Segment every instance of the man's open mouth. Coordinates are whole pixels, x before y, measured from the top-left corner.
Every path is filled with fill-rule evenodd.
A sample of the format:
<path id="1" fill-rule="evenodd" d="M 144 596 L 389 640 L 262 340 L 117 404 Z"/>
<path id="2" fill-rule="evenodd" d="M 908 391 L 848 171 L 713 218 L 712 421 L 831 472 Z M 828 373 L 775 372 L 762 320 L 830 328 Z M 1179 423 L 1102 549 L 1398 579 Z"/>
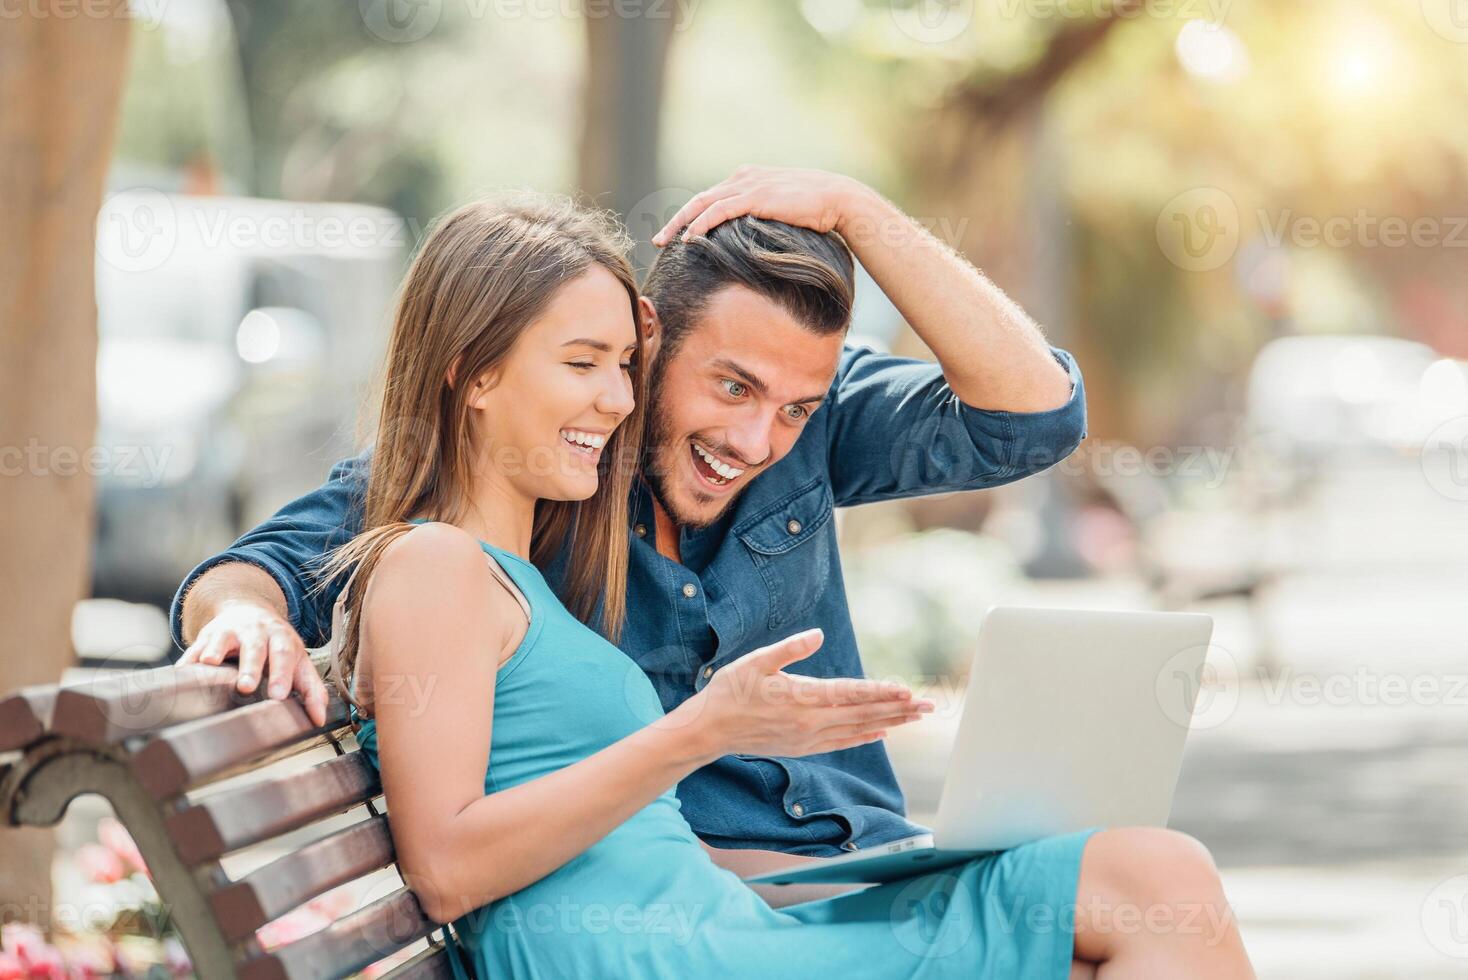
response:
<path id="1" fill-rule="evenodd" d="M 736 467 L 721 459 L 696 441 L 690 440 L 690 454 L 695 471 L 703 481 L 714 487 L 723 487 L 734 481 L 746 471 L 742 468 Z"/>

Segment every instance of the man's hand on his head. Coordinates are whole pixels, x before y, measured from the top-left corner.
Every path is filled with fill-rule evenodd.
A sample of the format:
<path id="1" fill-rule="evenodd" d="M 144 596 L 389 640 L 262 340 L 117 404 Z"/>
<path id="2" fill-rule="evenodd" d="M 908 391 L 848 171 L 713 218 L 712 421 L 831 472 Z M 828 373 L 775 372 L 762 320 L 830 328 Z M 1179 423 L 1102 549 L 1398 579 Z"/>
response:
<path id="1" fill-rule="evenodd" d="M 727 179 L 691 199 L 652 239 L 654 245 L 664 247 L 684 228 L 682 238 L 702 235 L 723 222 L 745 215 L 782 222 L 822 232 L 840 231 L 848 201 L 865 186 L 851 178 L 819 170 L 750 166 L 739 168 Z"/>
<path id="2" fill-rule="evenodd" d="M 236 601 L 222 604 L 216 616 L 205 625 L 179 660 L 179 664 L 196 663 L 219 665 L 234 657 L 239 660 L 237 688 L 244 695 L 255 691 L 263 675 L 268 672 L 267 696 L 282 701 L 294 690 L 300 692 L 308 716 L 315 725 L 325 725 L 327 691 L 296 631 L 273 608 L 253 602 Z"/>

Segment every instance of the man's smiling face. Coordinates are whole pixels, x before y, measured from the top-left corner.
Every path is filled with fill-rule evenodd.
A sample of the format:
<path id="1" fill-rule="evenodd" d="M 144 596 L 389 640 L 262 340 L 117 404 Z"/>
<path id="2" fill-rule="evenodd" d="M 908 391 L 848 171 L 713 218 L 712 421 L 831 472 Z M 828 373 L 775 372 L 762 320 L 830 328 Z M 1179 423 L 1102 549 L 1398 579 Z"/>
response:
<path id="1" fill-rule="evenodd" d="M 729 285 L 710 296 L 696 322 L 679 338 L 674 350 L 657 352 L 652 366 L 648 457 L 645 473 L 661 505 L 676 524 L 698 528 L 714 522 L 748 483 L 788 453 L 833 382 L 844 342 L 844 332 L 818 334 L 801 323 L 777 303 L 742 285 Z"/>

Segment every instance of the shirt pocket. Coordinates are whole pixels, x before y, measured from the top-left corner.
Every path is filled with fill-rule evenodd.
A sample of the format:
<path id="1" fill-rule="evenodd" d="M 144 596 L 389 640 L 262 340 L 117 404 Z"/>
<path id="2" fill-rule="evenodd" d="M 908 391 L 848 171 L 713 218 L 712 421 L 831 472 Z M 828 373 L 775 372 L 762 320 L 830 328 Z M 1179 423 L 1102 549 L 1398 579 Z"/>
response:
<path id="1" fill-rule="evenodd" d="M 733 531 L 742 542 L 768 593 L 768 629 L 780 629 L 802 613 L 809 613 L 824 591 L 831 574 L 835 547 L 830 525 L 834 506 L 830 485 L 824 480 L 817 480 L 736 526 Z"/>

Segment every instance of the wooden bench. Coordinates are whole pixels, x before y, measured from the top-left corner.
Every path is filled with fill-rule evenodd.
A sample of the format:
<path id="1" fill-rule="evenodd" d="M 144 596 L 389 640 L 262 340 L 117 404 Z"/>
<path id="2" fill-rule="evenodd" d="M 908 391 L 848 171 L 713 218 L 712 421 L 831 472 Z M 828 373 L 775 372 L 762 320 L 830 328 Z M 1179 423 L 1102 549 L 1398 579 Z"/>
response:
<path id="1" fill-rule="evenodd" d="M 311 724 L 299 700 L 276 701 L 236 693 L 234 668 L 192 665 L 106 674 L 78 683 L 35 687 L 0 695 L 0 826 L 53 826 L 78 794 L 100 793 L 132 835 L 200 979 L 326 980 L 348 976 L 410 945 L 428 942 L 424 949 L 383 976 L 393 980 L 453 980 L 448 952 L 432 933 L 438 928 L 398 877 L 377 771 L 356 748 L 345 705 L 333 696 L 324 728 Z M 257 929 L 317 896 L 356 880 L 367 894 L 362 904 L 319 931 L 267 951 L 256 938 Z"/>

